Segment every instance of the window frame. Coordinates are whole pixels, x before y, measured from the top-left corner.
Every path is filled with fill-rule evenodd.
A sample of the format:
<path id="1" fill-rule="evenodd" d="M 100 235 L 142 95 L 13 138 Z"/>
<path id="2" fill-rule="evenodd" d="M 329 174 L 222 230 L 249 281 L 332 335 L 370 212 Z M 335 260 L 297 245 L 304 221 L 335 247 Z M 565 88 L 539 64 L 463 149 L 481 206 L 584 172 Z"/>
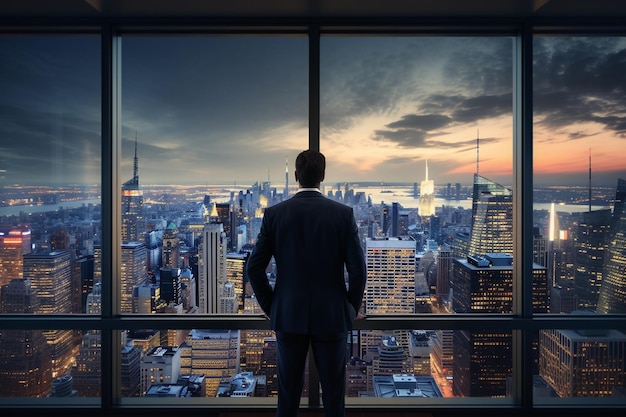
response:
<path id="1" fill-rule="evenodd" d="M 102 107 L 101 168 L 102 190 L 102 269 L 103 283 L 101 316 L 71 315 L 38 316 L 20 315 L 2 315 L 0 329 L 55 329 L 102 330 L 102 361 L 116 366 L 102 366 L 102 388 L 99 409 L 110 410 L 129 406 L 151 408 L 169 404 L 151 401 L 137 403 L 120 398 L 120 351 L 120 330 L 150 327 L 157 329 L 185 329 L 191 327 L 245 329 L 269 329 L 269 322 L 260 316 L 188 316 L 120 315 L 117 309 L 119 298 L 121 209 L 119 168 L 121 157 L 121 34 L 133 32 L 164 34 L 204 33 L 209 34 L 306 34 L 309 38 L 309 148 L 320 149 L 320 37 L 324 35 L 387 34 L 419 35 L 472 34 L 510 35 L 514 37 L 513 112 L 513 190 L 514 258 L 522 261 L 515 263 L 513 278 L 514 287 L 513 314 L 508 316 L 481 315 L 391 315 L 367 318 L 355 324 L 355 330 L 418 328 L 450 330 L 471 329 L 512 331 L 514 395 L 507 399 L 444 399 L 432 402 L 396 399 L 392 401 L 347 398 L 347 407 L 385 410 L 442 406 L 455 408 L 479 405 L 495 409 L 537 409 L 533 399 L 533 380 L 530 368 L 533 333 L 543 329 L 565 328 L 570 329 L 625 329 L 625 316 L 609 315 L 598 317 L 532 315 L 532 256 L 523 256 L 532 253 L 533 163 L 532 42 L 535 34 L 626 34 L 626 29 L 603 27 L 603 19 L 587 21 L 586 26 L 568 21 L 537 22 L 532 19 L 473 19 L 469 26 L 466 19 L 442 19 L 438 21 L 414 19 L 310 19 L 305 21 L 273 18 L 250 19 L 245 25 L 235 19 L 171 19 L 156 22 L 147 18 L 121 22 L 113 18 L 102 18 L 91 21 L 53 18 L 32 24 L 26 21 L 16 23 L 0 21 L 0 35 L 12 35 L 24 33 L 53 34 L 61 33 L 98 34 L 101 38 Z M 42 405 L 38 398 L 0 398 L 0 408 Z M 234 408 L 232 403 L 205 400 L 200 403 L 191 400 L 184 408 Z M 599 406 L 593 399 L 566 399 L 560 407 Z M 303 406 L 315 408 L 320 405 L 319 390 L 311 390 Z M 46 404 L 62 407 L 75 406 L 75 402 L 42 401 Z M 273 408 L 272 402 L 256 399 L 255 406 Z M 311 371 L 309 383 L 316 384 L 319 378 Z"/>

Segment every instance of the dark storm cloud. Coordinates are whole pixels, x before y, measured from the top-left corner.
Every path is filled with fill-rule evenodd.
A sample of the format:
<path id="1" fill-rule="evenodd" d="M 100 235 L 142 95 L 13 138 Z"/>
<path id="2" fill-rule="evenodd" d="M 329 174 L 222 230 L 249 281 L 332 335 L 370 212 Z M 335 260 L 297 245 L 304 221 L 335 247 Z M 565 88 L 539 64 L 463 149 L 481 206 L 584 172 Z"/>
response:
<path id="1" fill-rule="evenodd" d="M 541 124 L 551 129 L 556 129 L 575 123 L 596 122 L 623 138 L 626 134 L 626 111 L 626 51 L 618 38 L 550 37 L 552 38 L 536 38 L 534 45 L 534 94 L 533 105 L 535 113 Z"/>
<path id="2" fill-rule="evenodd" d="M 450 124 L 451 120 L 450 118 L 444 115 L 433 114 L 427 115 L 419 115 L 411 114 L 409 115 L 405 115 L 398 121 L 387 124 L 386 127 L 390 129 L 414 129 L 424 131 L 429 131 L 442 128 Z"/>

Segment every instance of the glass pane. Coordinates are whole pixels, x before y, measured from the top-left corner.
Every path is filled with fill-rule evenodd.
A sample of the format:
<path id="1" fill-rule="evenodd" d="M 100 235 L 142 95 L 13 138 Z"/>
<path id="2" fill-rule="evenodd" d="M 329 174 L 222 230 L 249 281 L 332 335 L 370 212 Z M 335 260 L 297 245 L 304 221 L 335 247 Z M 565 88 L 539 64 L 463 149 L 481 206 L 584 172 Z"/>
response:
<path id="1" fill-rule="evenodd" d="M 122 74 L 123 122 L 122 155 L 122 256 L 121 313 L 228 314 L 258 313 L 243 275 L 244 266 L 257 236 L 264 208 L 286 199 L 294 186 L 292 167 L 297 153 L 308 147 L 308 40 L 304 37 L 191 37 L 128 36 L 123 38 Z"/>
<path id="2" fill-rule="evenodd" d="M 416 313 L 510 313 L 512 308 L 512 67 L 512 37 L 335 37 L 321 38 L 321 151 L 326 153 L 328 161 L 326 192 L 329 196 L 354 207 L 367 256 L 368 278 L 364 307 L 366 315 Z"/>
<path id="3" fill-rule="evenodd" d="M 539 37 L 534 38 L 534 220 L 535 229 L 534 246 L 534 258 L 537 265 L 547 268 L 551 295 L 549 312 L 555 314 L 568 314 L 578 310 L 599 314 L 614 313 L 626 313 L 626 281 L 624 272 L 626 248 L 626 213 L 623 208 L 626 191 L 626 167 L 617 156 L 626 152 L 623 121 L 626 104 L 624 100 L 626 80 L 622 75 L 626 69 L 626 37 Z"/>
<path id="4" fill-rule="evenodd" d="M 98 37 L 82 36 L 0 36 L 0 112 L 1 164 L 0 175 L 0 314 L 100 314 L 92 308 L 99 285 L 94 279 L 95 264 L 94 251 L 101 238 L 100 178 L 101 170 L 100 142 L 101 124 L 100 41 Z M 69 396 L 99 396 L 99 390 L 77 389 L 85 381 L 75 373 L 84 369 L 83 330 L 0 330 L 0 397 L 36 397 L 59 396 L 61 391 Z M 99 368 L 93 371 L 89 379 L 99 384 L 100 377 Z M 73 378 L 75 387 L 67 392 L 68 384 Z M 87 344 L 99 352 L 99 340 L 97 345 Z"/>

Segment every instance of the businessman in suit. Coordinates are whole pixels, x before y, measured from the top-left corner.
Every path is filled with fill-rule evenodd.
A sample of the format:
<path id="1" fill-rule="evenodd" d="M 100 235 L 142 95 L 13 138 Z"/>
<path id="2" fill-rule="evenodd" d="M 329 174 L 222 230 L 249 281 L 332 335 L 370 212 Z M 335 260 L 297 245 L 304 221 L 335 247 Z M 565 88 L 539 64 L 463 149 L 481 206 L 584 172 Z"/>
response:
<path id="1" fill-rule="evenodd" d="M 291 198 L 266 209 L 255 247 L 247 263 L 248 277 L 260 306 L 268 317 L 277 339 L 278 395 L 277 417 L 293 417 L 297 415 L 304 381 L 305 360 L 310 345 L 320 378 L 325 417 L 345 417 L 345 370 L 348 334 L 360 308 L 366 281 L 365 261 L 352 208 L 327 198 L 319 190 L 325 175 L 325 156 L 311 149 L 299 153 L 295 163 L 295 178 L 299 185 L 298 192 Z M 276 278 L 274 288 L 269 283 L 266 270 L 273 255 L 276 266 Z M 347 289 L 345 278 L 346 270 L 348 277 Z"/>

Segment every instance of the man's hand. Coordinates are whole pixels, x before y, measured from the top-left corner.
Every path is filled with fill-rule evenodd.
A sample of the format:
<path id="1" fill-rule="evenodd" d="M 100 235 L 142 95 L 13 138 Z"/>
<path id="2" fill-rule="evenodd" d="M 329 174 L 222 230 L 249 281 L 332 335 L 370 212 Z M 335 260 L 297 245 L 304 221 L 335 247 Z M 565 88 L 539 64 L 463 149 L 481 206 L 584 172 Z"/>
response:
<path id="1" fill-rule="evenodd" d="M 365 319 L 366 317 L 367 316 L 359 312 L 356 316 L 355 319 L 356 320 Z"/>

